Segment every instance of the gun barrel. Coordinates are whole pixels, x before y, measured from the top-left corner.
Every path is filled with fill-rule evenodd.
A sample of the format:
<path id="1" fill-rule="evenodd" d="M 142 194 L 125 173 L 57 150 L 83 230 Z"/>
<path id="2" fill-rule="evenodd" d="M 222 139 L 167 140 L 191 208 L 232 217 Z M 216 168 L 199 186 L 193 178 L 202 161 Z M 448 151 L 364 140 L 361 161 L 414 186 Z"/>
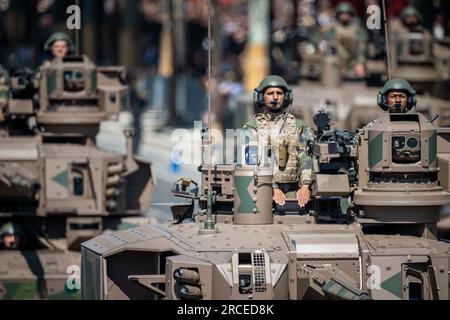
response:
<path id="1" fill-rule="evenodd" d="M 0 166 L 0 180 L 10 187 L 21 188 L 27 189 L 34 193 L 38 192 L 41 188 L 41 184 L 37 178 L 31 173 L 23 167 L 18 165 L 7 165 Z"/>

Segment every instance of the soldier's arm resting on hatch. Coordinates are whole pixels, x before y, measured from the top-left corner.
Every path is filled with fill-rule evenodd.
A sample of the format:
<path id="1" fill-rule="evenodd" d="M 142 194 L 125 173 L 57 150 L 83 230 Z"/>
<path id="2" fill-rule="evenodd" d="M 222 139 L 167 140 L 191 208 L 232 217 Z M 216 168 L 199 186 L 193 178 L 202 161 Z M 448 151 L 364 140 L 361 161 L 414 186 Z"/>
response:
<path id="1" fill-rule="evenodd" d="M 357 36 L 359 41 L 357 42 L 359 43 L 358 50 L 358 57 L 360 62 L 364 62 L 366 58 L 366 52 L 368 40 L 368 34 L 366 30 L 362 27 L 360 27 Z"/>

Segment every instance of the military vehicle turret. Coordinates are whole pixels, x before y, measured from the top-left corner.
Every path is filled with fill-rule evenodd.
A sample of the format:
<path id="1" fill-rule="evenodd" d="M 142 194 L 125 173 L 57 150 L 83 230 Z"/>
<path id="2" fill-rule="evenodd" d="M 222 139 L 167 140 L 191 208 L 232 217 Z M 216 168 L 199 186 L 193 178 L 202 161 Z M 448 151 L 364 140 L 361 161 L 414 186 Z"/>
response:
<path id="1" fill-rule="evenodd" d="M 88 57 L 81 55 L 54 59 L 43 64 L 36 73 L 30 70 L 23 70 L 11 75 L 9 99 L 3 105 L 4 120 L 0 125 L 0 226 L 10 223 L 19 226 L 25 239 L 17 250 L 0 250 L 0 299 L 59 299 L 80 297 L 79 287 L 80 243 L 107 230 L 116 230 L 151 222 L 143 216 L 148 210 L 154 187 L 153 176 L 150 163 L 135 156 L 132 149 L 132 131 L 126 130 L 127 151 L 126 155 L 100 149 L 96 144 L 95 137 L 102 121 L 114 118 L 128 103 L 128 88 L 125 82 L 126 70 L 122 67 L 97 67 Z"/>
<path id="2" fill-rule="evenodd" d="M 408 81 L 415 87 L 418 92 L 439 95 L 439 89 L 437 88 L 442 81 L 448 81 L 450 69 L 449 64 L 449 58 L 450 50 L 446 44 L 445 39 L 436 39 L 422 24 L 422 15 L 415 7 L 409 6 L 402 10 L 400 17 L 389 22 L 388 26 L 389 34 L 389 51 L 391 67 L 391 76 L 395 78 L 402 78 Z M 378 50 L 370 50 L 368 57 L 368 64 L 369 73 L 376 74 L 381 78 L 387 78 L 385 58 L 386 52 L 385 47 Z M 370 43 L 370 47 L 377 47 L 377 37 Z M 375 34 L 380 31 L 374 31 Z"/>
<path id="3" fill-rule="evenodd" d="M 306 208 L 299 208 L 296 199 L 287 199 L 285 206 L 272 207 L 272 168 L 256 165 L 252 159 L 256 151 L 245 139 L 244 131 L 237 149 L 236 165 L 221 165 L 204 161 L 201 168 L 202 182 L 201 186 L 189 179 L 179 179 L 172 192 L 188 201 L 172 208 L 174 220 L 162 225 L 145 226 L 101 235 L 82 244 L 82 295 L 84 299 L 179 299 L 183 300 L 238 299 L 405 299 L 413 300 L 449 299 L 449 284 L 450 244 L 437 240 L 436 225 L 442 207 L 450 203 L 448 166 L 450 159 L 449 130 L 436 127 L 420 113 L 394 114 L 385 113 L 370 125 L 354 132 L 333 128 L 331 115 L 323 109 L 314 116 L 318 136 L 311 151 L 316 178 L 312 188 L 313 199 Z M 210 212 L 207 190 L 212 190 L 215 200 Z"/>

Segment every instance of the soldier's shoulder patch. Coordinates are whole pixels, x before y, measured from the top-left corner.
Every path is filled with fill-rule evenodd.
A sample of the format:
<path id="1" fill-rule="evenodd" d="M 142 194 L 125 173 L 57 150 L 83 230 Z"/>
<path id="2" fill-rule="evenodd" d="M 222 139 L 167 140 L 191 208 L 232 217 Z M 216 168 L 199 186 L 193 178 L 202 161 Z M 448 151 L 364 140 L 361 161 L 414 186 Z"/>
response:
<path id="1" fill-rule="evenodd" d="M 253 129 L 257 129 L 257 126 L 256 119 L 251 119 L 251 120 L 247 122 L 244 126 L 244 129 L 252 128 Z"/>
<path id="2" fill-rule="evenodd" d="M 304 121 L 300 119 L 296 119 L 296 127 L 299 129 L 303 129 L 306 125 Z"/>

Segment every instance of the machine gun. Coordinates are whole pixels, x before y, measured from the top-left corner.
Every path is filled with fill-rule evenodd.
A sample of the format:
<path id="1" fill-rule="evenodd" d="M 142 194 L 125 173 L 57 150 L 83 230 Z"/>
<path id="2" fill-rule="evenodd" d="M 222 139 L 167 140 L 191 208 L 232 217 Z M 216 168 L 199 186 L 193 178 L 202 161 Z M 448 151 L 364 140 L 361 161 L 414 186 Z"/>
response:
<path id="1" fill-rule="evenodd" d="M 14 73 L 11 78 L 11 91 L 12 99 L 32 99 L 34 94 L 36 93 L 35 76 L 35 72 L 27 67 L 23 69 L 19 70 Z"/>
<path id="2" fill-rule="evenodd" d="M 317 127 L 317 136 L 313 148 L 313 155 L 318 161 L 318 168 L 321 173 L 348 173 L 350 185 L 355 185 L 357 177 L 356 170 L 356 148 L 357 142 L 355 138 L 355 134 L 346 130 L 331 128 L 331 117 L 330 113 L 324 110 L 320 110 L 314 117 L 314 122 Z"/>
<path id="3" fill-rule="evenodd" d="M 35 135 L 37 127 L 34 118 L 38 108 L 37 93 L 38 86 L 37 85 L 35 72 L 28 68 L 24 68 L 14 72 L 11 76 L 10 84 L 7 95 L 8 99 L 5 108 L 5 112 L 6 124 L 5 129 L 8 135 L 13 136 L 26 136 Z"/>
<path id="4" fill-rule="evenodd" d="M 315 176 L 315 182 L 312 187 L 312 193 L 315 198 L 312 202 L 312 210 L 319 220 L 324 220 L 338 222 L 347 222 L 347 217 L 343 213 L 340 204 L 342 200 L 350 196 L 357 183 L 357 141 L 355 138 L 355 134 L 349 131 L 338 129 L 332 127 L 332 119 L 330 113 L 324 110 L 320 110 L 314 117 L 314 122 L 317 128 L 317 135 L 314 143 L 312 155 L 313 159 Z"/>

